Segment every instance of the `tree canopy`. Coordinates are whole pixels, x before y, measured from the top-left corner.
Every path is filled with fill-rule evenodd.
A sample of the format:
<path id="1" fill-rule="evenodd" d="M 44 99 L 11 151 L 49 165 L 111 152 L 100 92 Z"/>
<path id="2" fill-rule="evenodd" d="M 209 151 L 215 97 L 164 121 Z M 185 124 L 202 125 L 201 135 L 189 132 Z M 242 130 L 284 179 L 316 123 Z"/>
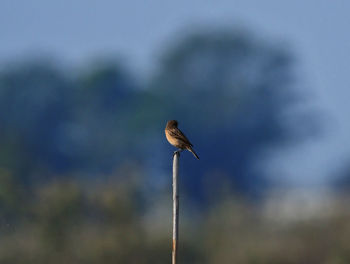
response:
<path id="1" fill-rule="evenodd" d="M 146 175 L 152 175 L 152 179 L 160 179 L 169 168 L 172 152 L 164 137 L 164 129 L 167 119 L 178 119 L 181 128 L 192 142 L 201 158 L 200 162 L 189 157 L 184 158 L 182 165 L 183 183 L 189 195 L 196 199 L 200 199 L 207 195 L 208 185 L 220 188 L 224 185 L 244 194 L 258 194 L 268 185 L 263 172 L 255 170 L 256 160 L 267 150 L 294 137 L 283 117 L 295 100 L 293 63 L 289 52 L 240 32 L 219 30 L 198 32 L 186 36 L 165 51 L 157 68 L 149 82 L 138 83 L 121 62 L 106 62 L 94 65 L 87 70 L 75 72 L 69 76 L 53 64 L 42 62 L 24 63 L 0 72 L 0 109 L 3 114 L 0 118 L 0 166 L 25 181 L 35 181 L 49 178 L 53 175 L 68 175 L 72 171 L 90 174 L 92 178 L 128 163 L 140 165 Z"/>

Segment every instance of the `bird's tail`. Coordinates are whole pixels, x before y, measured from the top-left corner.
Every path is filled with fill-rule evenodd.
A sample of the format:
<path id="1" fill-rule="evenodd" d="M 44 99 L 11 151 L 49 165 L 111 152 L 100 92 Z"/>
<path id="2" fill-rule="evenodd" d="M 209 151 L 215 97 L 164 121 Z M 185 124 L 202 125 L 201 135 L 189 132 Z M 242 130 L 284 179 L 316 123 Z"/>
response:
<path id="1" fill-rule="evenodd" d="M 192 148 L 193 147 L 189 147 L 187 148 L 199 161 L 199 157 L 198 156 Z"/>

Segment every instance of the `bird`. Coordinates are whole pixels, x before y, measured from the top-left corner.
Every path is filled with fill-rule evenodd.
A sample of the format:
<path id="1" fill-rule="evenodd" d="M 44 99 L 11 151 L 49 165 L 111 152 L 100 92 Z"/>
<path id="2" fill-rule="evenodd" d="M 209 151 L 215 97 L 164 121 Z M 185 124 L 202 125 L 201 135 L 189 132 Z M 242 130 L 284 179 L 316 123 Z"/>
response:
<path id="1" fill-rule="evenodd" d="M 178 153 L 186 149 L 189 151 L 199 160 L 198 156 L 193 149 L 193 145 L 191 143 L 183 133 L 179 128 L 178 130 L 178 122 L 175 120 L 171 120 L 167 122 L 165 130 L 165 134 L 168 141 L 171 145 L 172 145 L 179 149 L 173 153 L 175 154 Z"/>

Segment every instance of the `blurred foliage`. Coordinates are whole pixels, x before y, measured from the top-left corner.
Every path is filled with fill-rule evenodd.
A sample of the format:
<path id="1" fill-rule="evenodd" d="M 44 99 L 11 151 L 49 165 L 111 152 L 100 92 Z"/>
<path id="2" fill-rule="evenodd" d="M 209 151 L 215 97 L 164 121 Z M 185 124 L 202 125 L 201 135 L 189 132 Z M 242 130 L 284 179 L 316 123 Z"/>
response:
<path id="1" fill-rule="evenodd" d="M 269 185 L 261 168 L 257 169 L 257 160 L 264 160 L 267 152 L 295 140 L 295 127 L 303 125 L 295 115 L 293 123 L 286 119 L 298 97 L 293 88 L 294 76 L 292 59 L 287 50 L 261 41 L 243 33 L 220 30 L 190 34 L 166 49 L 158 68 L 147 81 L 137 82 L 121 62 L 98 62 L 83 70 L 67 71 L 45 61 L 35 61 L 0 68 L 0 210 L 0 263 L 53 263 L 166 263 L 170 261 L 170 234 L 171 204 L 169 192 L 172 148 L 165 140 L 163 129 L 168 119 L 177 119 L 201 158 L 199 162 L 184 152 L 181 164 L 181 196 L 186 206 L 181 216 L 180 251 L 181 263 L 323 263 L 328 264 L 349 263 L 350 218 L 345 206 L 338 210 L 330 217 L 280 225 L 269 221 L 260 210 L 241 197 L 256 197 L 265 191 Z M 193 212 L 193 201 L 199 201 L 208 207 L 199 213 Z"/>
<path id="2" fill-rule="evenodd" d="M 284 116 L 290 109 L 297 97 L 292 88 L 294 77 L 292 60 L 288 52 L 284 49 L 266 45 L 242 32 L 215 31 L 195 33 L 189 37 L 182 40 L 164 54 L 161 66 L 150 86 L 150 91 L 155 99 L 151 103 L 157 106 L 160 114 L 157 128 L 161 130 L 162 120 L 173 119 L 178 119 L 181 127 L 186 128 L 201 159 L 200 167 L 194 160 L 183 162 L 185 186 L 193 197 L 205 197 L 206 178 L 215 175 L 215 181 L 229 180 L 225 183 L 233 186 L 235 191 L 253 195 L 258 194 L 267 187 L 268 183 L 261 170 L 255 171 L 256 159 L 264 159 L 264 151 L 293 140 L 294 127 L 301 124 L 297 122 L 288 127 Z M 158 145 L 162 144 L 162 140 L 158 140 Z"/>
<path id="3" fill-rule="evenodd" d="M 333 177 L 330 183 L 334 189 L 335 189 L 340 193 L 347 194 L 350 190 L 350 167 L 348 163 L 346 162 L 343 164 L 341 164 L 335 174 L 336 176 L 337 177 Z"/>
<path id="4" fill-rule="evenodd" d="M 225 30 L 193 32 L 165 49 L 157 70 L 149 77 L 149 81 L 139 82 L 127 71 L 122 63 L 117 61 L 99 61 L 79 71 L 67 72 L 46 61 L 36 61 L 2 67 L 0 73 L 0 134 L 0 167 L 8 171 L 18 180 L 30 185 L 50 179 L 55 175 L 81 175 L 92 178 L 108 173 L 128 162 L 142 166 L 145 173 L 152 174 L 153 179 L 161 177 L 164 172 L 169 170 L 169 159 L 172 154 L 172 147 L 166 143 L 163 130 L 167 119 L 178 119 L 181 128 L 186 131 L 201 159 L 200 163 L 192 159 L 184 159 L 182 168 L 185 175 L 183 183 L 185 192 L 194 200 L 203 201 L 207 194 L 208 183 L 224 182 L 233 190 L 249 196 L 255 196 L 264 192 L 269 184 L 261 168 L 256 168 L 257 162 L 265 159 L 265 152 L 289 142 L 294 142 L 295 128 L 303 124 L 295 115 L 291 121 L 286 118 L 298 96 L 293 89 L 294 73 L 292 59 L 287 50 L 261 41 L 243 32 Z"/>
<path id="5" fill-rule="evenodd" d="M 26 263 L 73 263 L 169 263 L 171 256 L 171 195 L 159 195 L 152 207 L 165 203 L 165 207 L 160 206 L 162 214 L 152 212 L 142 213 L 139 209 L 138 194 L 139 180 L 128 180 L 128 173 L 121 182 L 119 175 L 112 175 L 108 183 L 85 186 L 72 181 L 56 181 L 37 187 L 31 196 L 16 206 L 26 213 L 19 216 L 20 221 L 4 225 L 7 219 L 1 215 L 2 226 L 0 240 L 0 262 L 16 264 Z M 305 263 L 329 264 L 350 263 L 350 212 L 348 206 L 348 199 L 340 199 L 326 215 L 315 215 L 311 218 L 289 221 L 274 220 L 274 215 L 267 215 L 265 210 L 236 197 L 226 196 L 207 211 L 198 215 L 183 207 L 181 213 L 180 246 L 179 257 L 182 263 L 227 263 L 296 264 Z M 164 222 L 170 223 L 164 228 Z"/>

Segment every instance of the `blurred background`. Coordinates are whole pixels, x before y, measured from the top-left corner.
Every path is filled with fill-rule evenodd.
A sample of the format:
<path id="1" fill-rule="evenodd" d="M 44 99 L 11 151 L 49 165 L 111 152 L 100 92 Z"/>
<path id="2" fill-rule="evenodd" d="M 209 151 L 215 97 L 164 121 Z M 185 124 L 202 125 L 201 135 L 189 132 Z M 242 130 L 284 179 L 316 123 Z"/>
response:
<path id="1" fill-rule="evenodd" d="M 173 147 L 166 142 L 164 131 L 166 120 L 177 119 L 180 127 L 190 139 L 201 159 L 197 161 L 188 151 L 181 154 L 180 171 L 180 263 L 280 263 L 337 264 L 350 263 L 350 216 L 348 189 L 350 185 L 349 63 L 350 59 L 348 26 L 350 3 L 346 1 L 215 1 L 94 1 L 90 0 L 60 1 L 19 1 L 1 0 L 0 8 L 0 263 L 105 263 L 169 263 L 171 254 L 171 225 L 172 203 L 171 174 Z"/>

